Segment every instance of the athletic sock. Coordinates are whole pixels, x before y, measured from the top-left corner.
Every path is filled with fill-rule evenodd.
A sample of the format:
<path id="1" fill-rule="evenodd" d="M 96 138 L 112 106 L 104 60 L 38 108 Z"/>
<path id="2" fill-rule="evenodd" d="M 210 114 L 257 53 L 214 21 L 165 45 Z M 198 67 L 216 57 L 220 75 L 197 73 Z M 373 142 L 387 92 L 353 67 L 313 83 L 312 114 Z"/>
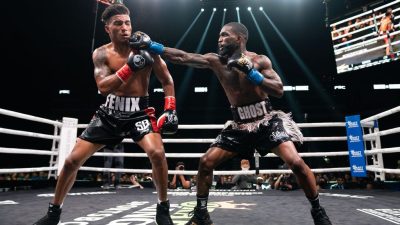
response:
<path id="1" fill-rule="evenodd" d="M 161 201 L 159 198 L 158 200 L 158 204 L 162 205 L 166 205 L 169 200 L 168 199 L 164 201 Z"/>
<path id="2" fill-rule="evenodd" d="M 61 212 L 62 204 L 61 205 L 57 205 L 50 203 L 49 202 L 48 212 L 51 213 L 59 213 Z"/>
<path id="3" fill-rule="evenodd" d="M 320 208 L 319 194 L 314 198 L 308 198 L 309 202 L 311 203 L 312 207 L 312 208 L 316 209 L 314 208 Z"/>
<path id="4" fill-rule="evenodd" d="M 207 209 L 208 197 L 209 196 L 197 196 L 197 208 L 202 209 Z"/>

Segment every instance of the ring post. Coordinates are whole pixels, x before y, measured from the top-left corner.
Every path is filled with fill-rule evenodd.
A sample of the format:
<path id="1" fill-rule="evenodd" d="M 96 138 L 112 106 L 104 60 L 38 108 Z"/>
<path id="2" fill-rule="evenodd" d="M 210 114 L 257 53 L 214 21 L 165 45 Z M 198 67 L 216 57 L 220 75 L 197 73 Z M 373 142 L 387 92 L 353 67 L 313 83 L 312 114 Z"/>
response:
<path id="1" fill-rule="evenodd" d="M 59 149 L 59 140 L 53 139 L 51 151 L 55 153 L 58 153 Z M 52 155 L 50 156 L 49 167 L 53 167 L 57 166 L 57 155 Z M 50 170 L 48 173 L 48 179 L 52 178 L 56 179 L 57 177 L 57 171 L 55 170 Z M 52 133 L 56 136 L 59 136 L 59 130 L 60 130 L 59 126 L 56 126 L 55 124 L 54 129 L 54 133 Z"/>
<path id="2" fill-rule="evenodd" d="M 66 158 L 70 153 L 75 144 L 77 136 L 77 131 L 78 119 L 74 118 L 63 117 L 60 135 L 60 141 L 58 159 L 57 175 L 58 177 L 60 173 L 62 168 L 63 168 L 64 162 Z"/>
<path id="3" fill-rule="evenodd" d="M 261 155 L 257 152 L 259 151 L 255 151 L 254 158 L 255 156 L 255 163 L 256 175 L 259 175 L 259 163 L 260 157 Z"/>
<path id="4" fill-rule="evenodd" d="M 367 177 L 366 170 L 365 148 L 364 144 L 363 135 L 363 130 L 361 124 L 359 115 L 355 115 L 351 116 L 345 116 L 346 124 L 347 142 L 349 154 L 349 158 L 351 174 L 352 177 Z"/>
<path id="5" fill-rule="evenodd" d="M 384 169 L 383 154 L 381 153 L 377 153 L 372 156 L 373 161 L 373 165 L 378 168 L 383 169 Z M 376 144 L 372 145 L 371 144 L 371 149 L 380 149 L 382 148 L 381 144 L 381 140 L 380 135 L 377 135 L 375 138 L 374 143 Z M 375 172 L 375 179 L 379 178 L 381 181 L 385 181 L 385 172 Z M 376 120 L 374 120 L 374 127 L 373 129 L 374 133 L 378 133 L 379 131 L 378 121 Z"/>

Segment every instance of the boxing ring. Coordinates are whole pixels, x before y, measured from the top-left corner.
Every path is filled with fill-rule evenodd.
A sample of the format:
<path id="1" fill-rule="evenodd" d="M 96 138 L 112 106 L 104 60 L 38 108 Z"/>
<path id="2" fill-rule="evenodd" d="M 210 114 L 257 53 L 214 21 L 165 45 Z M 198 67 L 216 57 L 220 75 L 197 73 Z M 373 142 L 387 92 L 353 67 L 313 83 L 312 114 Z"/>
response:
<path id="1" fill-rule="evenodd" d="M 340 21 L 333 23 L 330 25 L 334 51 L 338 73 L 346 72 L 384 63 L 398 60 L 400 57 L 400 16 L 394 16 L 393 18 L 394 30 L 383 32 L 379 32 L 380 21 L 385 15 L 384 10 L 391 7 L 394 15 L 400 12 L 400 0 L 396 0 L 381 6 L 369 10 L 362 13 Z M 388 46 L 390 50 L 390 54 L 386 55 L 385 50 Z M 388 39 L 388 43 L 385 43 L 384 39 Z"/>
<path id="2" fill-rule="evenodd" d="M 276 190 L 210 190 L 210 212 L 215 224 L 292 224 L 293 219 L 299 224 L 312 224 L 307 203 L 302 190 L 287 192 Z M 154 224 L 155 206 L 156 194 L 153 189 L 138 190 L 128 189 L 119 189 L 115 191 L 105 191 L 98 188 L 73 188 L 65 202 L 65 208 L 62 219 L 63 224 Z M 400 192 L 391 190 L 321 190 L 322 202 L 334 224 L 400 224 L 400 211 L 398 202 L 400 202 Z M 55 177 L 62 167 L 62 163 L 72 148 L 76 140 L 78 130 L 85 128 L 88 124 L 79 124 L 77 119 L 64 117 L 61 121 L 51 120 L 4 109 L 0 109 L 0 115 L 45 124 L 54 127 L 54 132 L 50 134 L 19 130 L 0 127 L 0 135 L 12 135 L 22 138 L 30 137 L 41 140 L 45 139 L 53 142 L 47 150 L 0 147 L 0 154 L 38 155 L 49 158 L 49 164 L 41 167 L 11 168 L 0 168 L 0 174 L 8 174 L 12 173 L 48 171 L 49 177 Z M 31 223 L 45 212 L 46 206 L 54 192 L 53 188 L 46 189 L 0 193 L 0 217 L 4 224 L 27 224 Z M 380 131 L 377 121 L 400 112 L 400 106 L 396 107 L 361 120 L 366 157 L 372 157 L 372 163 L 366 166 L 366 170 L 375 173 L 375 177 L 385 181 L 385 173 L 400 174 L 400 169 L 385 168 L 383 154 L 394 154 L 400 152 L 400 147 L 384 148 L 381 144 L 381 137 L 400 133 L 400 126 Z M 172 204 L 171 209 L 171 216 L 176 224 L 183 224 L 189 219 L 187 212 L 191 211 L 195 202 L 196 190 L 169 190 L 168 194 Z M 290 170 L 256 168 L 255 170 L 241 171 L 215 171 L 213 175 L 257 174 L 271 174 L 290 173 Z M 123 169 L 82 166 L 79 171 L 138 173 L 151 173 L 151 168 Z M 321 123 L 298 123 L 301 130 L 317 128 L 336 128 L 345 127 L 345 122 L 325 122 Z M 328 156 L 345 157 L 350 153 L 345 148 L 343 151 L 325 152 L 300 152 L 301 157 L 324 157 Z M 165 138 L 163 143 L 190 143 L 195 144 L 212 142 L 214 138 Z M 304 142 L 336 142 L 347 141 L 347 136 L 304 137 Z M 179 129 L 186 129 L 190 130 L 201 129 L 209 130 L 216 129 L 220 130 L 225 125 L 206 124 L 202 125 L 179 125 Z M 114 156 L 133 157 L 138 158 L 147 157 L 146 153 L 112 153 L 96 152 L 93 157 Z M 168 147 L 166 153 L 167 160 L 171 158 L 200 158 L 204 153 L 168 153 Z M 350 172 L 350 167 L 336 167 L 334 168 L 312 168 L 313 173 Z M 183 171 L 169 170 L 169 174 L 197 175 L 197 171 L 187 170 Z M 256 153 L 254 158 L 256 167 L 260 156 Z M 265 158 L 277 157 L 270 152 Z M 129 139 L 124 139 L 123 143 L 134 143 Z M 287 211 L 286 215 L 282 214 L 282 210 Z"/>

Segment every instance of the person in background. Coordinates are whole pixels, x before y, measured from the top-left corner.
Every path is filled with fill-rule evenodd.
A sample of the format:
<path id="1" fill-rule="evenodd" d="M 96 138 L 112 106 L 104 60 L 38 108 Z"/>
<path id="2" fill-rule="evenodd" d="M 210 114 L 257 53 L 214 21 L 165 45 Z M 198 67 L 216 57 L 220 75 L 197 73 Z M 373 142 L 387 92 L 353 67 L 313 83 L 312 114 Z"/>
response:
<path id="1" fill-rule="evenodd" d="M 103 175 L 103 184 L 102 188 L 106 190 L 114 188 L 118 188 L 120 184 L 121 174 L 120 172 L 110 173 L 112 172 L 104 172 Z M 120 168 L 120 169 L 124 168 L 124 157 L 120 156 L 106 156 L 104 162 L 104 168 Z M 104 152 L 111 153 L 123 153 L 124 151 L 124 147 L 123 143 L 120 143 L 114 146 L 106 145 L 103 149 Z"/>
<path id="2" fill-rule="evenodd" d="M 191 188 L 191 184 L 190 179 L 188 176 L 181 174 L 175 174 L 171 176 L 170 175 L 169 188 L 172 189 L 189 189 Z M 183 171 L 185 168 L 185 166 L 183 162 L 178 162 L 176 165 L 176 171 Z"/>
<path id="3" fill-rule="evenodd" d="M 257 184 L 257 179 L 256 175 L 244 175 L 240 174 L 242 175 L 234 175 L 234 177 L 232 178 L 232 182 L 235 186 L 231 188 L 233 189 L 251 189 L 255 188 L 256 182 Z M 242 159 L 241 162 L 241 167 L 242 171 L 247 171 L 250 169 L 250 165 L 249 160 L 245 159 Z"/>

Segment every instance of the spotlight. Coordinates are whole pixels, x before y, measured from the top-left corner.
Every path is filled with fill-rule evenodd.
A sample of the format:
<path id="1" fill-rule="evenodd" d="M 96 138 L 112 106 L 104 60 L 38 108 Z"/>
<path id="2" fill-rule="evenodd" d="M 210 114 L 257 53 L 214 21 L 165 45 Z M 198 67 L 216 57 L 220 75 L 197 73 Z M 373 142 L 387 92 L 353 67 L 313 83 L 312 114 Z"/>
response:
<path id="1" fill-rule="evenodd" d="M 224 11 L 227 11 L 226 7 L 225 9 L 224 7 Z"/>
<path id="2" fill-rule="evenodd" d="M 215 8 L 213 8 L 214 13 L 217 9 Z"/>
<path id="3" fill-rule="evenodd" d="M 201 8 L 201 12 L 205 11 L 204 10 L 204 8 Z"/>
<path id="4" fill-rule="evenodd" d="M 259 7 L 259 10 L 262 11 L 263 11 L 263 7 Z"/>
<path id="5" fill-rule="evenodd" d="M 251 11 L 251 7 L 246 8 L 249 10 L 247 11 Z"/>
<path id="6" fill-rule="evenodd" d="M 239 7 L 236 7 L 236 11 L 239 11 Z"/>

